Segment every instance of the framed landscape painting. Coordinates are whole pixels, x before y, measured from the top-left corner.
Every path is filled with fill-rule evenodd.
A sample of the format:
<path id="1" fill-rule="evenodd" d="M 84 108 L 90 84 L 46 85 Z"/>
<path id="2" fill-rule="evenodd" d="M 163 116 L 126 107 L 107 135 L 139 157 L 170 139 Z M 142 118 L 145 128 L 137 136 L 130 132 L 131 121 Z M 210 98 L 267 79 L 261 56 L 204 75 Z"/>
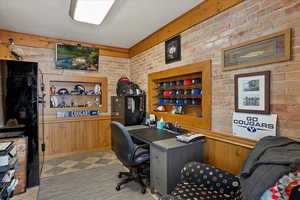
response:
<path id="1" fill-rule="evenodd" d="M 99 55 L 99 49 L 97 48 L 84 47 L 79 45 L 60 44 L 56 44 L 56 68 L 59 69 L 80 70 L 94 71 L 98 71 Z"/>
<path id="2" fill-rule="evenodd" d="M 265 36 L 261 37 L 260 38 L 243 43 L 226 48 L 222 50 L 222 65 L 223 71 L 231 70 L 260 65 L 273 63 L 278 62 L 286 61 L 290 60 L 291 54 L 291 29 L 287 29 L 287 30 Z"/>
<path id="3" fill-rule="evenodd" d="M 235 112 L 253 113 L 258 114 L 270 114 L 270 71 L 264 71 L 262 72 L 258 72 L 245 74 L 235 75 L 234 79 L 235 83 Z"/>

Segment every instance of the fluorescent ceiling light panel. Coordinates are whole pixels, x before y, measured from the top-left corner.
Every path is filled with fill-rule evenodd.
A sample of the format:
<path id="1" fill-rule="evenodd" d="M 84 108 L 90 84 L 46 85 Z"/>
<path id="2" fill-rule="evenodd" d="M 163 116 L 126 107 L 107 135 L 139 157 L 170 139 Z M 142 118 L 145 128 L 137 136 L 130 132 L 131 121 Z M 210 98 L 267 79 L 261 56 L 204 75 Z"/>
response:
<path id="1" fill-rule="evenodd" d="M 71 16 L 74 20 L 86 23 L 100 25 L 108 13 L 115 1 L 116 0 L 75 0 L 75 2 L 73 2 L 73 7 L 71 3 Z"/>

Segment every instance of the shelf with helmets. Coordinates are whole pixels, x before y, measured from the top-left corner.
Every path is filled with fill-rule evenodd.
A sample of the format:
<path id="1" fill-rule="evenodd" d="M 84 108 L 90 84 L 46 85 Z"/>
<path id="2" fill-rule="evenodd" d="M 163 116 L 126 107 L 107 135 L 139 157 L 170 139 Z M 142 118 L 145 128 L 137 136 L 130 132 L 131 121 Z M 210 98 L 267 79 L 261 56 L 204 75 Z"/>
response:
<path id="1" fill-rule="evenodd" d="M 45 108 L 46 114 L 55 114 L 60 111 L 95 110 L 101 112 L 107 112 L 107 77 L 90 77 L 74 76 L 52 75 L 46 75 L 45 80 Z"/>
<path id="2" fill-rule="evenodd" d="M 202 128 L 210 129 L 211 125 L 211 60 L 183 66 L 150 74 L 148 78 L 148 96 L 149 94 L 148 103 L 148 109 L 151 114 L 155 114 L 159 120 L 162 116 L 165 121 L 177 121 L 183 126 L 195 126 Z"/>

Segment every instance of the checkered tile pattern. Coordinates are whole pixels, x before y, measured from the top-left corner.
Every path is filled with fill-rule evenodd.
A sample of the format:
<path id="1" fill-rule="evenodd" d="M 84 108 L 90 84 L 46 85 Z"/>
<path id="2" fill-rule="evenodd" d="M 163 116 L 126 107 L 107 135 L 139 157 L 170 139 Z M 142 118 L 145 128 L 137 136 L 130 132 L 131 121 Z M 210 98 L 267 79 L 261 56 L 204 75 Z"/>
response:
<path id="1" fill-rule="evenodd" d="M 89 154 L 73 156 L 69 157 L 50 160 L 45 162 L 42 175 L 42 178 L 54 176 L 74 172 L 81 170 L 96 168 L 116 163 L 120 163 L 119 162 L 116 158 L 115 154 L 111 151 L 107 151 L 105 152 L 100 152 Z"/>
<path id="2" fill-rule="evenodd" d="M 100 152 L 82 155 L 73 156 L 69 157 L 50 160 L 45 162 L 43 170 L 42 178 L 61 175 L 82 170 L 90 169 L 105 166 L 116 163 L 122 164 L 118 160 L 115 155 L 112 151 L 107 151 L 105 152 Z M 12 200 L 37 200 L 39 186 L 34 188 L 28 189 L 26 193 L 19 195 L 13 197 Z M 152 195 L 155 200 L 159 200 L 159 197 L 155 195 Z M 125 166 L 123 170 L 126 170 Z"/>

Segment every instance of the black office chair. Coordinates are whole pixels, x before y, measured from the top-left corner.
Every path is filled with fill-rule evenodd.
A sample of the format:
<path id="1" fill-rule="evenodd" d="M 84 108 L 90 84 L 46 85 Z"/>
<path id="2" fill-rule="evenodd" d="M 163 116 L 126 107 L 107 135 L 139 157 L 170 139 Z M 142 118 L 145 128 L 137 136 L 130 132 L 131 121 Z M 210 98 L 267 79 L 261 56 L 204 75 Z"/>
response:
<path id="1" fill-rule="evenodd" d="M 142 188 L 140 192 L 145 193 L 146 191 L 146 184 L 142 181 L 145 179 L 149 179 L 149 161 L 150 159 L 149 150 L 145 149 L 148 145 L 147 144 L 141 145 L 137 145 L 133 143 L 132 139 L 127 130 L 123 125 L 117 122 L 113 121 L 111 124 L 112 132 L 112 148 L 115 153 L 117 157 L 122 163 L 125 166 L 129 169 L 129 172 L 119 172 L 119 178 L 122 178 L 122 176 L 126 176 L 127 178 L 123 180 L 116 186 L 116 190 L 119 191 L 122 185 L 132 181 L 139 183 Z"/>

